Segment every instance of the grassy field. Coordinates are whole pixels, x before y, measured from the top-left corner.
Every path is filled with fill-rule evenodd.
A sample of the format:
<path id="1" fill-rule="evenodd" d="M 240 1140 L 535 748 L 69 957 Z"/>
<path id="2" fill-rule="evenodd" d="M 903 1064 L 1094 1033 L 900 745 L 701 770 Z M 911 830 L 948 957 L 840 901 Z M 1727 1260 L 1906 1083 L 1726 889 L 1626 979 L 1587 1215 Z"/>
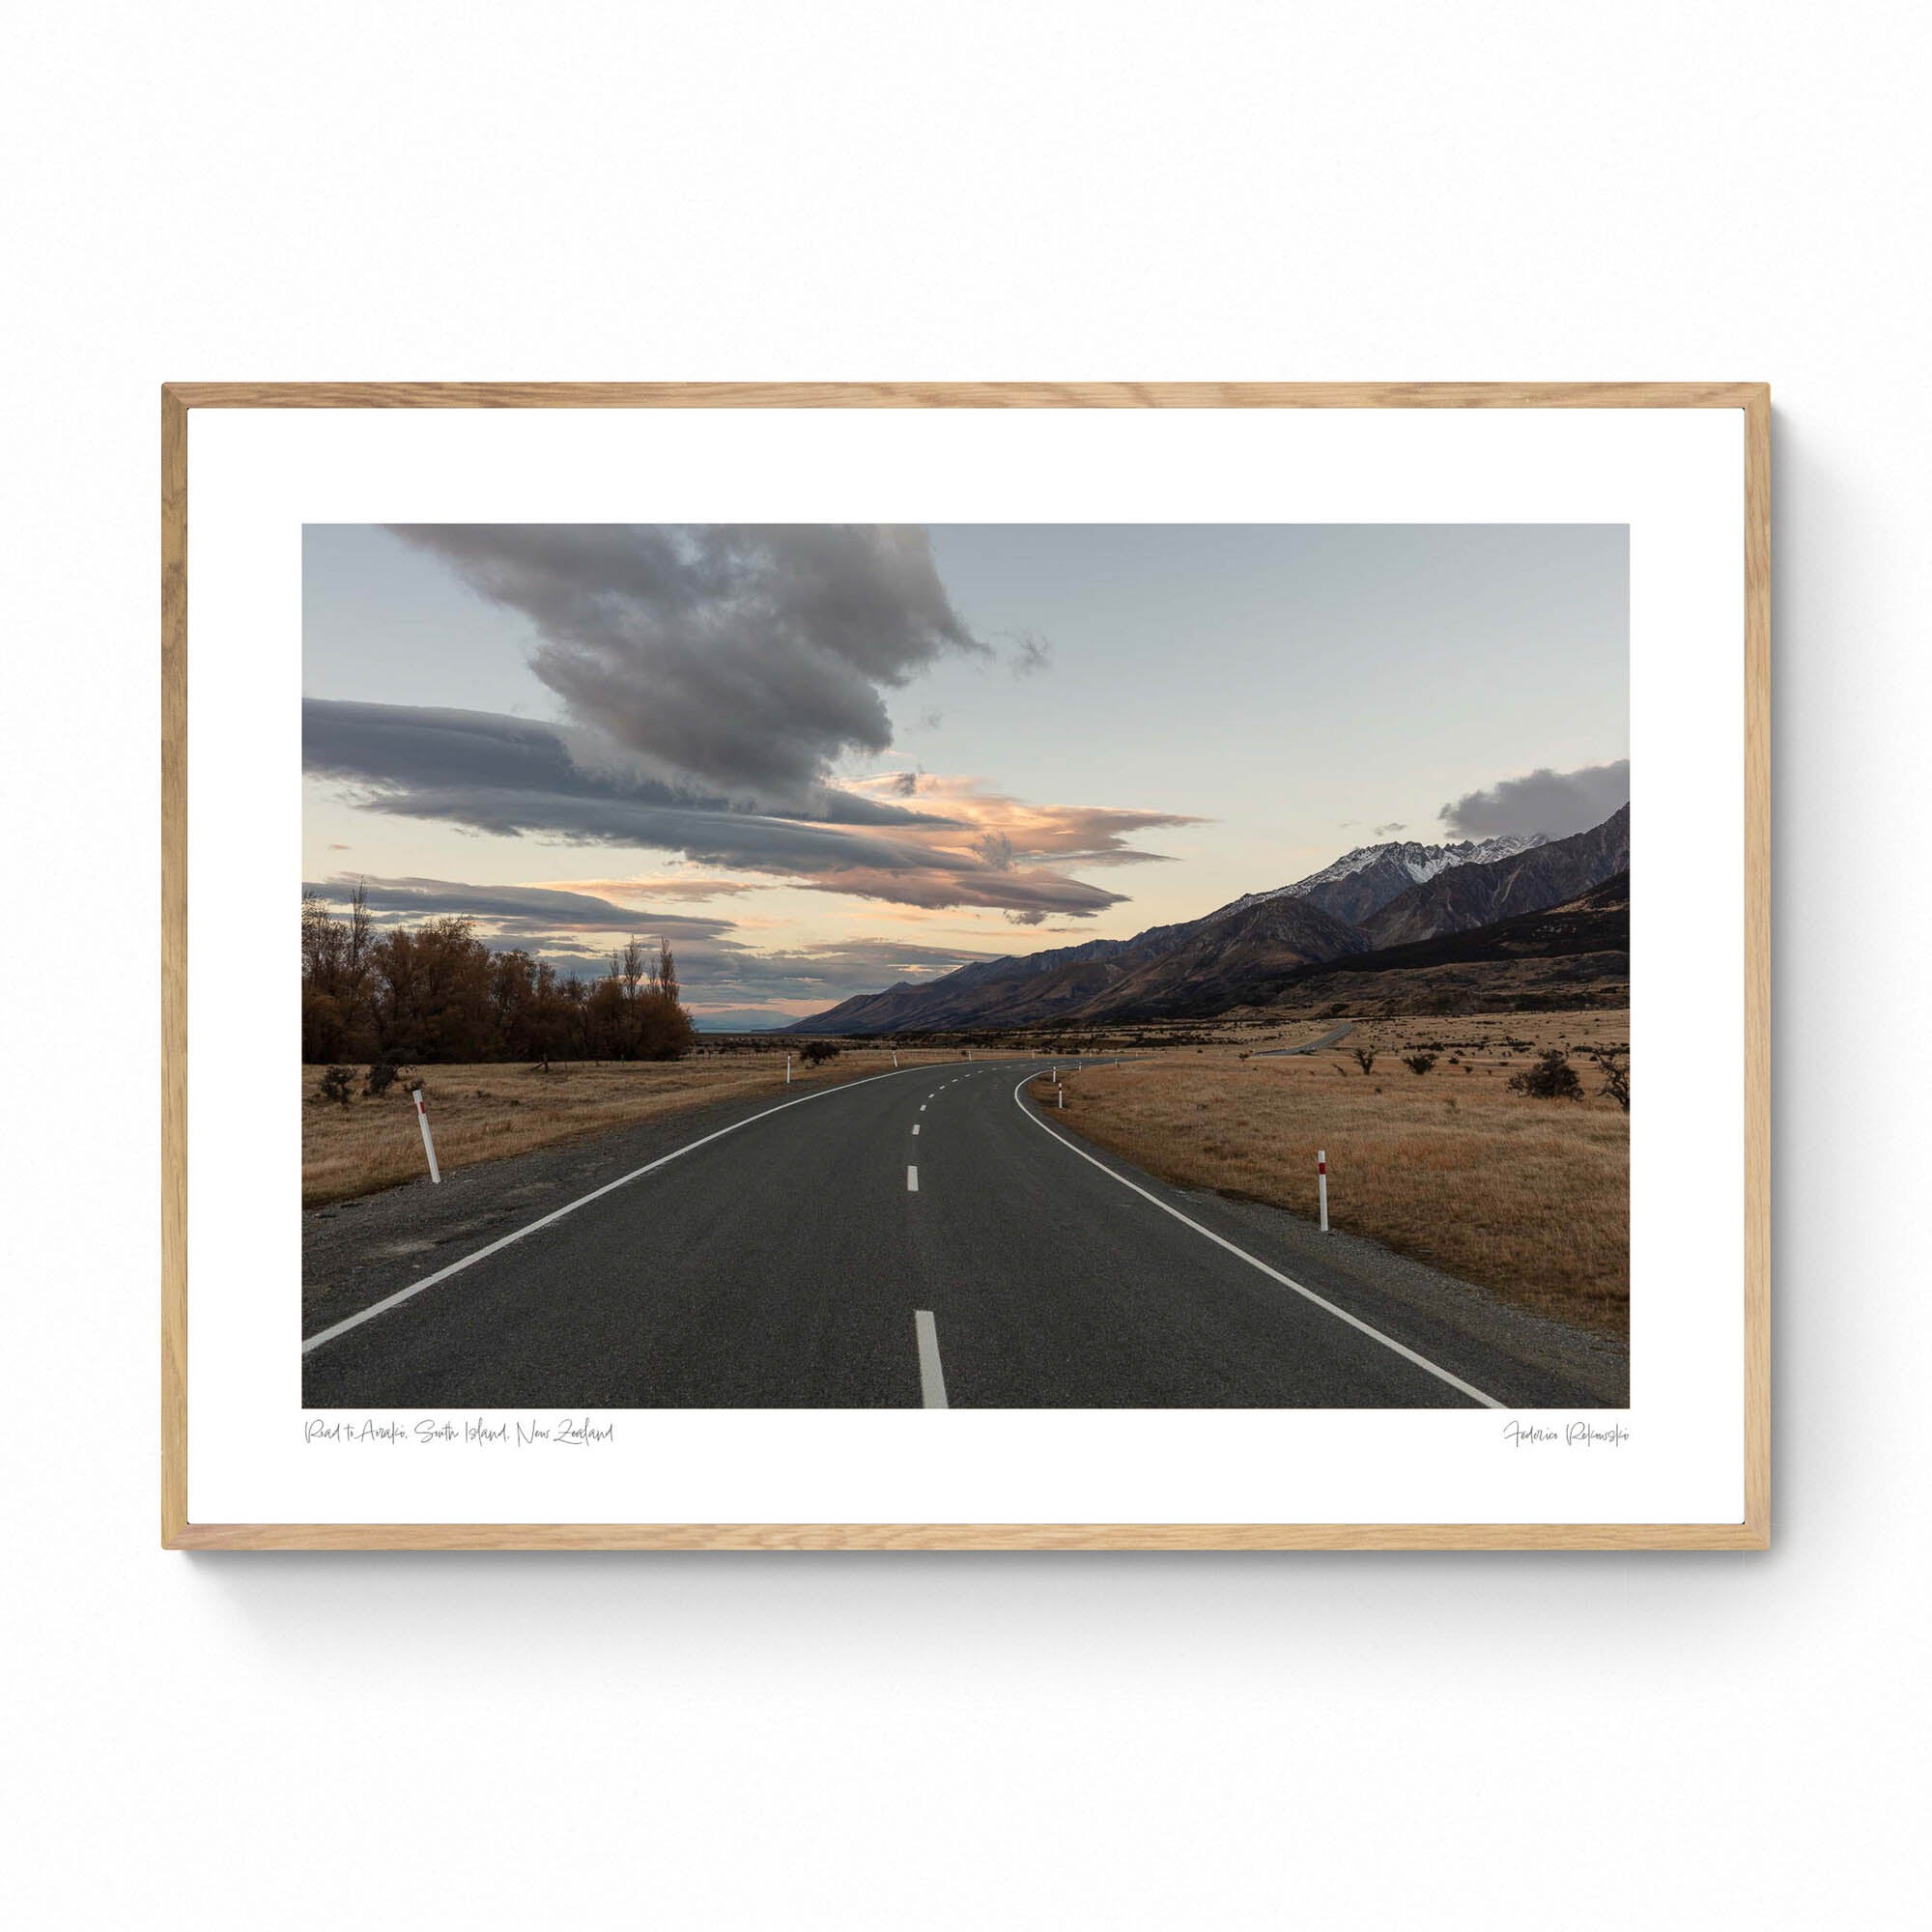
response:
<path id="1" fill-rule="evenodd" d="M 440 1166 L 447 1171 L 724 1100 L 784 1092 L 784 1051 L 727 1047 L 704 1050 L 690 1060 L 673 1063 L 554 1063 L 548 1074 L 515 1064 L 436 1065 L 420 1069 Z M 379 1098 L 361 1094 L 363 1068 L 357 1068 L 354 1099 L 347 1106 L 314 1099 L 324 1068 L 302 1066 L 302 1204 L 311 1208 L 422 1178 L 427 1171 L 412 1101 L 400 1084 Z M 793 1093 L 890 1070 L 893 1056 L 887 1048 L 855 1044 L 815 1071 L 794 1065 Z M 960 1050 L 900 1050 L 900 1065 L 962 1060 Z"/>
<path id="2" fill-rule="evenodd" d="M 1065 1105 L 1052 1120 L 1168 1180 L 1284 1207 L 1312 1218 L 1317 1213 L 1317 1151 L 1328 1153 L 1331 1227 L 1370 1237 L 1495 1292 L 1510 1301 L 1602 1331 L 1628 1334 L 1629 1177 L 1628 1116 L 1601 1088 L 1588 1049 L 1626 1046 L 1627 1010 L 1367 1021 L 1327 1051 L 1284 1060 L 1251 1057 L 1264 1048 L 1321 1037 L 1329 1027 L 1314 1021 L 1268 1036 L 1164 1051 L 1117 1068 L 1091 1068 L 1065 1077 Z M 1510 1090 L 1506 1081 L 1550 1045 L 1568 1048 L 1585 1088 L 1582 1101 L 1535 1099 Z M 1402 1056 L 1435 1052 L 1435 1065 L 1417 1076 Z M 1366 1074 L 1353 1054 L 1358 1047 L 1376 1055 Z"/>

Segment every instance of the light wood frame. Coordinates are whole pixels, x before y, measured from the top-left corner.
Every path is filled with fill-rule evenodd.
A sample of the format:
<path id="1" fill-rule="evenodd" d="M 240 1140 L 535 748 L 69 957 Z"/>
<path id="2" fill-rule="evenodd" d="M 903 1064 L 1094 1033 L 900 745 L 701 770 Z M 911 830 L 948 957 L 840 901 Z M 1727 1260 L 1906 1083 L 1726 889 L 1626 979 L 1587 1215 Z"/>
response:
<path id="1" fill-rule="evenodd" d="M 1767 384 L 1255 384 L 1251 383 L 250 384 L 170 384 L 161 390 L 162 1164 L 161 1542 L 169 1549 L 1762 1549 L 1770 1541 L 1770 393 Z M 1744 506 L 1746 823 L 1745 1263 L 1745 1512 L 1741 1521 L 1701 1524 L 1430 1524 L 950 1523 L 364 1524 L 191 1523 L 187 1519 L 187 1299 L 186 995 L 187 908 L 187 413 L 194 409 L 722 409 L 789 408 L 1698 409 L 1739 409 L 1746 421 Z"/>

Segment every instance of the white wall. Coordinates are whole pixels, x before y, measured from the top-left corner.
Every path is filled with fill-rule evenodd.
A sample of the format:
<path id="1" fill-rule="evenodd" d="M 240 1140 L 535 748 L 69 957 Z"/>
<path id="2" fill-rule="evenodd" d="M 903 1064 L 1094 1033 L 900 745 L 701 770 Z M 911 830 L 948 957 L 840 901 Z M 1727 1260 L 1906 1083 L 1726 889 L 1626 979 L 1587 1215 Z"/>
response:
<path id="1" fill-rule="evenodd" d="M 1908 1911 L 1903 1848 L 1922 1831 L 1927 1591 L 1920 1393 L 1929 1346 L 1918 1095 L 1927 782 L 1918 746 L 1928 554 L 1925 15 L 1906 6 L 409 7 L 46 7 L 10 24 L 0 99 L 9 388 L 0 476 L 8 919 L 0 1159 L 10 1186 L 5 1337 L 7 1821 L 23 1924 L 1031 1924 L 1893 1922 Z M 188 1558 L 156 1549 L 156 387 L 165 378 L 740 376 L 1770 378 L 1776 393 L 1778 1311 L 1776 1549 L 1754 1559 Z"/>

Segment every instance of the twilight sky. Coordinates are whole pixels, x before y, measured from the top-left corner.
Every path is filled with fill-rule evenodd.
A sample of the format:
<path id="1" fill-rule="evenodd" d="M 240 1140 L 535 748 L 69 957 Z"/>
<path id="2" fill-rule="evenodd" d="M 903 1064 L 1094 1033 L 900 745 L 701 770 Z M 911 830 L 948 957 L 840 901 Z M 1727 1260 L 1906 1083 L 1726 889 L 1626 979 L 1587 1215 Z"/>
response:
<path id="1" fill-rule="evenodd" d="M 668 936 L 700 1025 L 765 1026 L 974 958 L 1134 933 L 1303 876 L 1358 843 L 1585 829 L 1624 802 L 1628 783 L 1627 533 L 1623 526 L 308 526 L 304 534 L 304 882 L 339 901 L 360 877 L 384 922 L 466 913 L 482 936 L 593 974 L 627 936 Z"/>

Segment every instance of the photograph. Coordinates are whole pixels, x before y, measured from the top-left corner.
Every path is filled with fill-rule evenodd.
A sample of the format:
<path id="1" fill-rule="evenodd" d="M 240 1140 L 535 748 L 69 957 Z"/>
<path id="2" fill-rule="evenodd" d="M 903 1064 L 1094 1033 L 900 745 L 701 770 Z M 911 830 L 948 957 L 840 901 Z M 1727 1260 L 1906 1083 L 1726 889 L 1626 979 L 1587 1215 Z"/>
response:
<path id="1" fill-rule="evenodd" d="M 1630 529 L 1626 524 L 305 524 L 301 530 L 300 1406 L 318 1410 L 633 1410 L 658 1408 L 1627 1409 L 1631 1376 Z"/>

